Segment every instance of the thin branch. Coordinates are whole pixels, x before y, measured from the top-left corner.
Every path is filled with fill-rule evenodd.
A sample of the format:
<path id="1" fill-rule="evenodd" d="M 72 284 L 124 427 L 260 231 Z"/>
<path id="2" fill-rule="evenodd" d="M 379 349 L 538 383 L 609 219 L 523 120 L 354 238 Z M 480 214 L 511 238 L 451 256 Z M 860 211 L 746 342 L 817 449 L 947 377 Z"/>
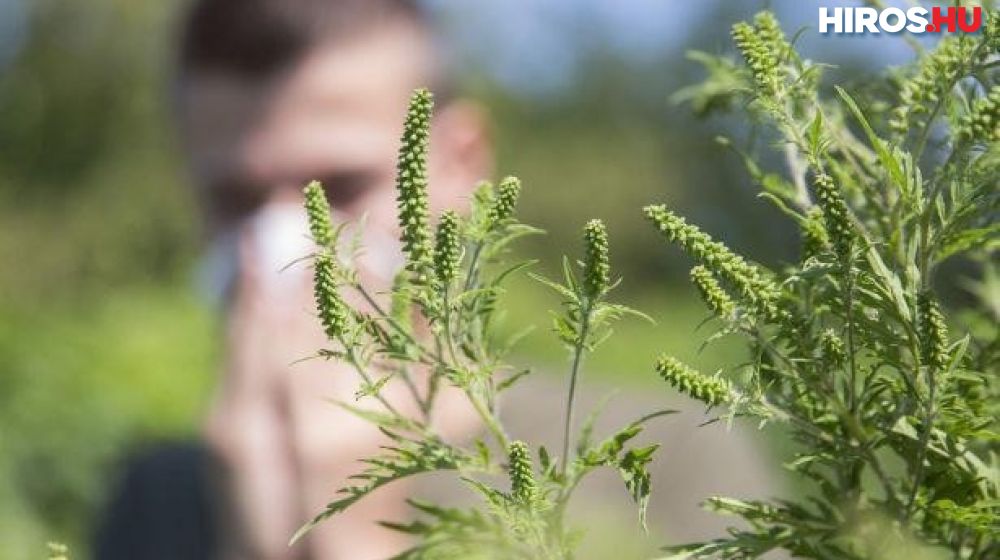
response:
<path id="1" fill-rule="evenodd" d="M 576 387 L 587 339 L 589 333 L 592 310 L 592 304 L 588 298 L 581 310 L 581 325 L 579 335 L 575 343 L 571 370 L 564 424 L 562 455 L 563 462 L 562 469 L 564 474 L 569 462 L 569 451 L 574 412 Z"/>

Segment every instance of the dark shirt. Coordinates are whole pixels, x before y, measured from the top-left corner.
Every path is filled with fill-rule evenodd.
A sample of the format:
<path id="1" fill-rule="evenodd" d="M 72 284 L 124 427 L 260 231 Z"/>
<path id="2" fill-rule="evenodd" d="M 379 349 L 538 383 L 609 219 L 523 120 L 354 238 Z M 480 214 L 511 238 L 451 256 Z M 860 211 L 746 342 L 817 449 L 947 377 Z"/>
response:
<path id="1" fill-rule="evenodd" d="M 210 456 L 205 447 L 197 443 L 175 443 L 160 446 L 137 455 L 127 463 L 123 477 L 115 489 L 96 538 L 94 559 L 99 560 L 211 560 L 215 557 L 216 533 L 211 509 L 208 475 L 210 468 Z"/>

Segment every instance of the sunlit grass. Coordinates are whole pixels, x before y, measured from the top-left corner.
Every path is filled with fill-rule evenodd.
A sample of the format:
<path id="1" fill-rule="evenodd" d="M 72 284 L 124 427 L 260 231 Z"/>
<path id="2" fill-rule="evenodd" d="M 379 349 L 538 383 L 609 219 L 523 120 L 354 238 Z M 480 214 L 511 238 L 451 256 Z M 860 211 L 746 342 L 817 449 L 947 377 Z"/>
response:
<path id="1" fill-rule="evenodd" d="M 182 288 L 130 290 L 71 307 L 50 306 L 41 311 L 2 310 L 5 320 L 0 322 L 0 505 L 0 558 L 35 558 L 47 540 L 58 538 L 80 551 L 117 472 L 116 465 L 127 450 L 142 441 L 193 436 L 215 374 L 215 328 L 209 314 Z"/>

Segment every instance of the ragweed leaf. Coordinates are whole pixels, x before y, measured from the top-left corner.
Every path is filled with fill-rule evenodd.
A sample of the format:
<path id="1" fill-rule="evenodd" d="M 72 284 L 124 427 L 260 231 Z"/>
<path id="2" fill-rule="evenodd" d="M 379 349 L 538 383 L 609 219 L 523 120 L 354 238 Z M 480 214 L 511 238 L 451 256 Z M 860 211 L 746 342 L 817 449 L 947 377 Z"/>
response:
<path id="1" fill-rule="evenodd" d="M 355 503 L 379 488 L 394 481 L 418 474 L 444 470 L 457 470 L 467 461 L 466 457 L 455 449 L 441 442 L 408 440 L 400 438 L 396 447 L 386 447 L 381 455 L 364 460 L 370 467 L 351 478 L 360 482 L 360 484 L 342 487 L 338 492 L 342 497 L 329 503 L 324 510 L 297 531 L 290 541 L 292 545 L 318 524 L 335 515 L 344 511 Z"/>

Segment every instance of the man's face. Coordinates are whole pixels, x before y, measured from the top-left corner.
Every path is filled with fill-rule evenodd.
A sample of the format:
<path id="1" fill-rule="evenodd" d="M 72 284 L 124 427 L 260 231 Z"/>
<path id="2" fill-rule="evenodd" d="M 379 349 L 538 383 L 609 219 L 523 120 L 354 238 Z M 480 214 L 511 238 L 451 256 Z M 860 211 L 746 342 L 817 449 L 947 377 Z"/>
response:
<path id="1" fill-rule="evenodd" d="M 303 185 L 314 178 L 324 184 L 337 221 L 368 216 L 362 239 L 364 250 L 355 261 L 358 278 L 376 292 L 388 285 L 402 258 L 396 234 L 394 178 L 396 153 L 411 90 L 427 84 L 432 73 L 428 39 L 410 25 L 384 25 L 358 32 L 355 38 L 318 45 L 278 76 L 266 81 L 242 81 L 226 75 L 201 74 L 188 80 L 182 92 L 182 129 L 195 180 L 210 208 L 212 240 L 201 273 L 206 292 L 226 313 L 227 332 L 223 383 L 208 428 L 214 445 L 231 465 L 239 510 L 251 520 L 260 518 L 262 530 L 247 530 L 251 537 L 276 535 L 283 548 L 286 522 L 298 523 L 303 512 L 284 513 L 301 502 L 311 512 L 323 505 L 313 501 L 342 474 L 345 465 L 379 442 L 379 435 L 358 418 L 329 405 L 324 396 L 348 400 L 356 389 L 355 377 L 323 360 L 300 361 L 329 342 L 314 315 L 309 268 L 303 263 L 284 269 L 314 251 L 301 203 Z M 465 207 L 464 194 L 489 173 L 489 152 L 481 116 L 470 104 L 454 102 L 438 107 L 432 129 L 429 169 L 431 209 Z M 328 543 L 357 542 L 342 530 L 323 527 L 311 537 Z M 226 451 L 230 437 L 240 442 L 252 439 L 246 450 Z M 294 449 L 295 459 L 284 456 Z"/>
<path id="2" fill-rule="evenodd" d="M 186 138 L 195 174 L 215 214 L 225 224 L 248 217 L 270 202 L 296 198 L 303 185 L 314 178 L 323 182 L 334 207 L 352 216 L 367 211 L 374 222 L 382 224 L 391 219 L 395 150 L 409 92 L 420 84 L 428 69 L 425 41 L 409 28 L 386 26 L 352 40 L 318 45 L 288 70 L 264 82 L 251 82 L 224 75 L 205 75 L 194 78 L 186 92 L 184 109 Z"/>
<path id="3" fill-rule="evenodd" d="M 313 178 L 322 181 L 336 213 L 354 219 L 366 214 L 369 228 L 390 239 L 395 236 L 395 162 L 402 122 L 411 90 L 424 84 L 431 72 L 431 51 L 427 37 L 412 26 L 385 24 L 346 40 L 317 45 L 286 71 L 269 80 L 253 82 L 219 74 L 205 74 L 194 77 L 184 89 L 182 126 L 195 178 L 203 192 L 215 230 L 246 233 L 246 223 L 256 221 L 271 225 L 289 222 L 270 210 L 282 208 L 280 215 L 298 215 L 302 187 Z M 462 195 L 489 172 L 490 162 L 482 118 L 466 104 L 455 103 L 439 108 L 434 125 L 430 169 L 432 209 L 463 205 Z M 272 269 L 276 259 L 289 261 L 304 254 L 294 243 L 280 243 L 280 235 L 266 234 L 263 245 L 278 247 L 276 258 L 263 257 Z M 369 247 L 375 261 L 386 261 L 392 249 Z M 302 240 L 301 233 L 283 237 Z"/>

